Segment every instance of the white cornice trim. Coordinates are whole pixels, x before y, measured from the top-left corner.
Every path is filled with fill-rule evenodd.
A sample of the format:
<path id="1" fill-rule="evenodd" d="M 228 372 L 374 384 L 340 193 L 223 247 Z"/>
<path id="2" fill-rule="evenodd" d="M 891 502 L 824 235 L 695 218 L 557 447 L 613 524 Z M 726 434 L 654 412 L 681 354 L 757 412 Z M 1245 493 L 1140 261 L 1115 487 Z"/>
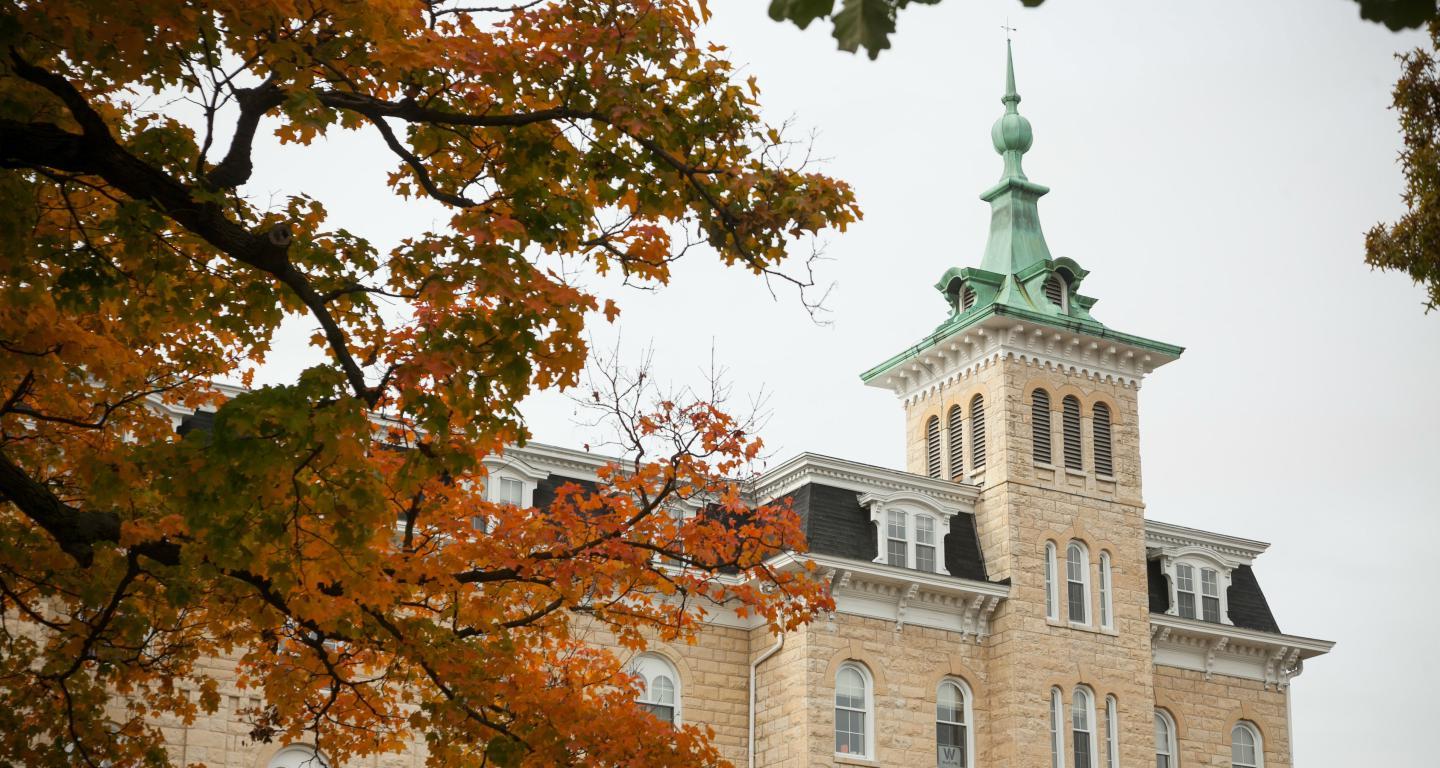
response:
<path id="1" fill-rule="evenodd" d="M 1175 553 L 1190 547 L 1208 550 L 1235 560 L 1240 564 L 1248 565 L 1257 557 L 1268 549 L 1269 543 L 1229 535 L 1205 531 L 1152 520 L 1145 520 L 1146 548 Z"/>
<path id="2" fill-rule="evenodd" d="M 979 494 L 979 487 L 952 482 L 813 453 L 801 453 L 766 472 L 751 485 L 756 499 L 779 498 L 809 483 L 818 483 L 862 493 L 885 495 L 893 493 L 909 493 L 921 495 L 941 504 L 970 513 Z"/>
<path id="3" fill-rule="evenodd" d="M 1305 660 L 1329 653 L 1335 642 L 1284 634 L 1264 632 L 1166 615 L 1150 614 L 1152 652 L 1157 665 L 1171 666 L 1203 672 L 1208 680 L 1215 674 L 1254 679 L 1283 690 L 1292 678 L 1300 674 Z"/>
<path id="4" fill-rule="evenodd" d="M 1176 358 L 1169 355 L 1112 339 L 1102 339 L 1091 335 L 994 316 L 929 348 L 916 353 L 914 357 L 866 384 L 889 389 L 907 403 L 928 397 L 1003 359 L 1013 359 L 1100 381 L 1138 389 L 1145 375 Z"/>

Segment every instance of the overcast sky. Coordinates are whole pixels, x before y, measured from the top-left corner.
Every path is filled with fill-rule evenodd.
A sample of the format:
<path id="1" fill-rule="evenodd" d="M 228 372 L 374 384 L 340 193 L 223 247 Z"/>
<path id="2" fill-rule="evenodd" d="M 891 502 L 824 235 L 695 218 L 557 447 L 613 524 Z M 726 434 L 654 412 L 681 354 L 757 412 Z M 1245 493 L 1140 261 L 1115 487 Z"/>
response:
<path id="1" fill-rule="evenodd" d="M 1392 55 L 1422 40 L 1361 21 L 1353 0 L 1052 2 L 1030 10 L 1011 0 L 955 0 L 903 12 L 893 48 L 874 61 L 836 51 L 827 26 L 803 31 L 767 20 L 767 0 L 710 0 L 716 17 L 707 33 L 759 81 L 770 120 L 793 118 L 801 135 L 814 128 L 826 171 L 855 185 L 866 219 L 845 235 L 828 237 L 822 280 L 836 283 L 826 327 L 815 326 L 790 296 L 774 302 L 755 280 L 697 257 L 681 265 L 671 290 L 622 295 L 624 349 L 632 355 L 653 344 L 656 375 L 677 382 L 696 382 L 713 346 L 739 392 L 769 391 L 772 414 L 765 436 L 779 458 L 810 451 L 903 468 L 901 408 L 892 393 L 862 386 L 857 374 L 920 338 L 944 318 L 947 308 L 931 286 L 947 267 L 979 265 L 990 213 L 977 196 L 1001 175 L 988 130 L 1002 110 L 1005 20 L 1014 25 L 1017 83 L 1036 138 L 1024 164 L 1031 179 L 1051 187 L 1040 209 L 1050 250 L 1091 270 L 1084 292 L 1099 299 L 1093 315 L 1114 329 L 1185 346 L 1184 356 L 1146 379 L 1140 402 L 1145 499 L 1149 518 L 1273 542 L 1255 569 L 1284 632 L 1339 641 L 1332 654 L 1312 661 L 1294 684 L 1295 757 L 1302 767 L 1433 764 L 1433 698 L 1437 681 L 1436 541 L 1440 541 L 1440 313 L 1423 314 L 1422 291 L 1400 274 L 1373 272 L 1363 264 L 1363 234 L 1370 225 L 1400 215 L 1399 140 L 1388 94 L 1399 69 Z M 384 242 L 444 221 L 434 207 L 398 205 L 352 192 L 382 184 L 387 165 L 338 164 L 287 150 L 285 164 L 262 170 L 255 188 L 294 192 L 297 177 L 309 179 L 339 221 Z M 536 440 L 575 446 L 584 438 L 565 399 L 546 395 L 527 406 Z M 308 355 L 287 341 L 263 378 L 283 377 Z M 376 153 L 373 140 L 336 137 L 328 143 L 336 153 Z"/>

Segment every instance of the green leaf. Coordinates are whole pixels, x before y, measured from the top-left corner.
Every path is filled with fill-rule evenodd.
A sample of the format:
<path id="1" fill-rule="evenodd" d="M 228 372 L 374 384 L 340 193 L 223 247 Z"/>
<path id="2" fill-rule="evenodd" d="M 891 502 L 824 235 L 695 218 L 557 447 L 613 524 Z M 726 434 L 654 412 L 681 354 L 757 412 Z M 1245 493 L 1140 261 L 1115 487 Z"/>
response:
<path id="1" fill-rule="evenodd" d="M 895 30 L 895 4 L 890 0 L 845 0 L 842 10 L 834 15 L 834 36 L 839 43 L 839 49 L 854 53 L 862 45 L 872 60 L 878 57 L 880 51 L 890 47 L 889 37 Z"/>
<path id="2" fill-rule="evenodd" d="M 834 0 L 772 0 L 769 9 L 769 14 L 772 19 L 777 21 L 792 20 L 800 29 L 805 29 L 815 19 L 829 16 L 833 10 Z"/>
<path id="3" fill-rule="evenodd" d="M 1363 19 L 1382 23 L 1393 31 L 1418 27 L 1437 17 L 1437 5 L 1435 0 L 1357 0 L 1360 6 L 1360 14 Z"/>

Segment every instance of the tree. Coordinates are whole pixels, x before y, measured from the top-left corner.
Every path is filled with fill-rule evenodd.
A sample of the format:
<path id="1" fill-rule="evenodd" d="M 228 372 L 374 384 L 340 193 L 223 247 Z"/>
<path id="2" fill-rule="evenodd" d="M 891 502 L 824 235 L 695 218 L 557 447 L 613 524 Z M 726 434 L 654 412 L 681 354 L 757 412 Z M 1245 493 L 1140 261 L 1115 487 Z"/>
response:
<path id="1" fill-rule="evenodd" d="M 838 0 L 840 9 L 836 11 L 837 0 L 771 0 L 768 13 L 776 21 L 789 20 L 803 29 L 818 18 L 831 18 L 839 48 L 852 53 L 863 47 L 871 59 L 877 58 L 881 51 L 890 47 L 889 36 L 895 32 L 898 13 L 912 4 L 935 5 L 941 0 Z M 1355 0 L 1359 5 L 1360 16 L 1364 19 L 1384 24 L 1391 30 L 1415 28 L 1437 17 L 1437 4 L 1432 0 Z M 1039 7 L 1045 0 L 1019 0 L 1024 7 Z"/>
<path id="2" fill-rule="evenodd" d="M 579 384 L 589 318 L 620 311 L 572 277 L 585 268 L 655 288 L 668 283 L 670 262 L 696 243 L 762 278 L 808 282 L 785 264 L 795 241 L 859 216 L 847 185 L 789 162 L 784 137 L 759 119 L 755 83 L 737 83 L 721 49 L 696 43 L 705 4 L 688 0 L 557 0 L 490 9 L 439 0 L 5 1 L 0 28 L 0 764 L 164 765 L 156 716 L 215 711 L 216 686 L 197 664 L 214 657 L 231 658 L 265 704 L 250 715 L 256 738 L 284 740 L 309 730 L 333 760 L 395 749 L 424 733 L 434 765 L 711 765 L 718 757 L 702 729 L 664 726 L 634 706 L 616 655 L 583 642 L 579 627 L 600 627 L 633 649 L 646 637 L 691 638 L 708 603 L 760 615 L 776 630 L 807 621 L 830 600 L 815 579 L 767 567 L 771 555 L 804 546 L 787 505 L 748 503 L 738 485 L 760 442 L 714 401 L 601 395 L 625 436 L 626 462 L 605 470 L 598 490 L 567 486 L 546 510 L 514 510 L 483 500 L 484 458 L 528 437 L 516 404 L 532 390 Z M 299 187 L 272 206 L 247 189 L 265 131 L 299 147 L 337 131 L 372 131 L 394 157 L 391 190 L 445 206 L 449 220 L 383 251 L 360 234 L 328 224 L 325 205 Z M 324 358 L 290 382 L 223 399 L 209 381 L 248 381 L 284 319 L 307 317 Z M 216 409 L 213 426 L 179 439 L 161 406 Z M 664 512 L 683 501 L 703 510 L 683 523 Z"/>
<path id="3" fill-rule="evenodd" d="M 1366 236 L 1366 263 L 1382 269 L 1404 271 L 1427 289 L 1426 312 L 1440 306 L 1440 77 L 1434 55 L 1422 48 L 1401 56 L 1402 74 L 1394 89 L 1394 107 L 1399 114 L 1401 131 L 1405 146 L 1400 157 L 1406 180 L 1405 202 L 1409 211 L 1393 225 L 1377 224 Z M 1440 22 L 1430 22 L 1431 48 L 1440 51 Z"/>

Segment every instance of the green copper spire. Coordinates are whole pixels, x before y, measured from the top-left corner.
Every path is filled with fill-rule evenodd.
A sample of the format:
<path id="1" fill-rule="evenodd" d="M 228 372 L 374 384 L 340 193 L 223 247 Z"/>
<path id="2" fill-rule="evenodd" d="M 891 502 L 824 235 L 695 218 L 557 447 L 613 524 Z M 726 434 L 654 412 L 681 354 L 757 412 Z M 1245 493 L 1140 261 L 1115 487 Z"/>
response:
<path id="1" fill-rule="evenodd" d="M 1038 198 L 1048 192 L 1048 188 L 1029 181 L 1022 168 L 1022 155 L 1032 146 L 1033 134 L 1029 121 L 1018 113 L 1018 105 L 1021 100 L 1016 88 L 1011 43 L 1007 40 L 1006 94 L 1001 98 L 1006 111 L 993 126 L 991 134 L 995 149 L 1004 159 L 1003 173 L 999 182 L 980 196 L 992 205 L 992 218 L 988 241 L 980 268 L 1004 275 L 1012 275 L 1051 258 L 1040 224 L 1037 204 Z"/>

